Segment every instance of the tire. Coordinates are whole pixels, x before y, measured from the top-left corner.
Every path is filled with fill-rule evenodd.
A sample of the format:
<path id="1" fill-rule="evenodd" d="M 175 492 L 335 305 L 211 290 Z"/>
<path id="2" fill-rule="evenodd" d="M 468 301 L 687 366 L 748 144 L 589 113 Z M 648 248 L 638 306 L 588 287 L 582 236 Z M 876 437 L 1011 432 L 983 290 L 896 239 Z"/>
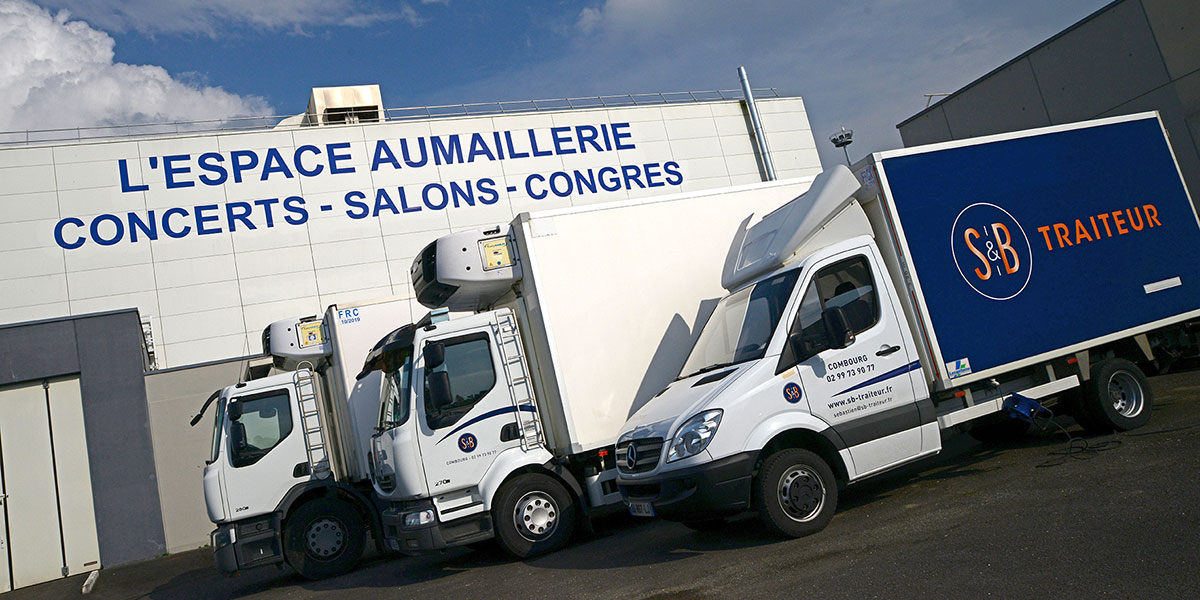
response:
<path id="1" fill-rule="evenodd" d="M 507 482 L 500 488 L 492 513 L 499 544 L 506 552 L 517 558 L 529 558 L 554 551 L 564 546 L 570 539 L 574 529 L 577 511 L 573 497 L 561 483 L 551 476 L 539 473 L 525 473 Z"/>
<path id="2" fill-rule="evenodd" d="M 1153 395 L 1146 376 L 1135 364 L 1125 359 L 1114 358 L 1101 361 L 1093 365 L 1090 378 L 1085 384 L 1074 414 L 1077 422 L 1089 433 L 1107 433 L 1115 431 L 1128 431 L 1145 425 L 1151 417 L 1153 406 Z"/>
<path id="3" fill-rule="evenodd" d="M 1027 436 L 1031 428 L 1031 423 L 1018 418 L 1013 418 L 1006 414 L 1002 414 L 990 419 L 982 419 L 968 430 L 968 434 L 978 441 L 989 444 L 1002 444 L 1020 441 Z"/>
<path id="4" fill-rule="evenodd" d="M 694 521 L 685 521 L 680 523 L 690 529 L 697 532 L 710 532 L 722 530 L 729 524 L 724 518 L 717 518 L 715 519 L 710 519 Z"/>
<path id="5" fill-rule="evenodd" d="M 345 501 L 327 497 L 312 500 L 302 505 L 289 516 L 284 528 L 283 536 L 284 552 L 287 562 L 301 575 L 311 580 L 323 579 L 344 574 L 352 570 L 362 556 L 365 543 L 365 524 L 356 507 Z"/>
<path id="6" fill-rule="evenodd" d="M 837 482 L 831 469 L 823 459 L 814 453 L 804 449 L 792 448 L 779 451 L 769 456 L 764 462 L 754 483 L 754 505 L 764 526 L 771 532 L 781 536 L 797 538 L 813 534 L 823 529 L 830 522 L 836 509 L 838 494 Z"/>

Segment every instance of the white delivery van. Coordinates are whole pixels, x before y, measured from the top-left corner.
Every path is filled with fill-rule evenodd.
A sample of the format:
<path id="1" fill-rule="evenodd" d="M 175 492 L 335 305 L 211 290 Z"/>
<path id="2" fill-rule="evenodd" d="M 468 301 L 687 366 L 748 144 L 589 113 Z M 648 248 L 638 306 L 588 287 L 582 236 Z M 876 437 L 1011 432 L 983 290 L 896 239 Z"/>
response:
<path id="1" fill-rule="evenodd" d="M 724 517 L 753 508 L 769 530 L 798 537 L 823 529 L 837 508 L 838 488 L 939 452 L 943 430 L 966 424 L 984 438 L 1027 429 L 1026 418 L 1057 401 L 1089 430 L 1129 430 L 1147 422 L 1153 407 L 1151 390 L 1137 362 L 1149 360 L 1165 329 L 1200 315 L 1200 261 L 1190 249 L 1200 247 L 1200 227 L 1158 116 L 1148 113 L 873 154 L 850 171 L 841 165 L 819 176 L 807 193 L 746 231 L 738 255 L 726 264 L 722 281 L 729 291 L 707 321 L 677 379 L 633 415 L 623 427 L 617 445 L 618 485 L 633 514 L 669 518 L 701 529 L 719 524 Z"/>

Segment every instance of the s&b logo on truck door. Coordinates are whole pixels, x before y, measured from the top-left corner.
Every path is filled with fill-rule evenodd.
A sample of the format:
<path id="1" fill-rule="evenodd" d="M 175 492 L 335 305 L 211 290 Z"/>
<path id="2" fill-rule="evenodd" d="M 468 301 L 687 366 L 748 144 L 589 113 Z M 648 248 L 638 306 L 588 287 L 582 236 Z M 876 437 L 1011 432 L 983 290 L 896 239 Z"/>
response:
<path id="1" fill-rule="evenodd" d="M 951 236 L 952 255 L 960 274 L 969 286 L 984 297 L 999 301 L 1011 299 L 1021 293 L 1029 283 L 1032 267 L 1032 256 L 1031 245 L 1025 231 L 1012 215 L 999 206 L 988 203 L 975 203 L 964 208 L 954 221 Z"/>

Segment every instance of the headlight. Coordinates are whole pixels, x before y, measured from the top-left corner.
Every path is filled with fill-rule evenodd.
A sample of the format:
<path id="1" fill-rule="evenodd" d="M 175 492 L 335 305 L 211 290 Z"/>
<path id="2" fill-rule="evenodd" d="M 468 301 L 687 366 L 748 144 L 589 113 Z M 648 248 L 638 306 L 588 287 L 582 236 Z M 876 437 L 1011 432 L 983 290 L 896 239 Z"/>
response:
<path id="1" fill-rule="evenodd" d="M 431 523 L 434 519 L 434 514 L 432 510 L 424 510 L 419 512 L 409 513 L 404 515 L 404 527 L 407 528 L 417 527 Z"/>
<path id="2" fill-rule="evenodd" d="M 723 413 L 722 409 L 714 409 L 699 414 L 690 419 L 681 426 L 672 441 L 667 459 L 668 463 L 695 455 L 704 450 L 712 439 L 720 423 Z"/>

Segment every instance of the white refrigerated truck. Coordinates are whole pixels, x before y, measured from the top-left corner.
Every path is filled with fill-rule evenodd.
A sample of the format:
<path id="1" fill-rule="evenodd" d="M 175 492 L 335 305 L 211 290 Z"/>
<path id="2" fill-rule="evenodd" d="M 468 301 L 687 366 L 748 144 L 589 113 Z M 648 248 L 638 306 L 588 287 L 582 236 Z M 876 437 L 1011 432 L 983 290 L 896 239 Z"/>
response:
<path id="1" fill-rule="evenodd" d="M 210 537 L 218 570 L 227 573 L 258 566 L 288 563 L 307 578 L 322 578 L 350 570 L 362 554 L 367 531 L 379 531 L 379 511 L 370 484 L 370 439 L 377 421 L 381 376 L 357 378 L 365 355 L 379 338 L 410 318 L 409 301 L 398 297 L 380 300 L 329 306 L 322 319 L 311 317 L 277 321 L 264 330 L 263 347 L 274 359 L 274 366 L 286 372 L 229 386 L 212 394 L 191 423 L 196 425 L 211 405 L 215 404 L 211 453 L 204 470 L 204 491 L 208 517 L 218 526 Z"/>
<path id="2" fill-rule="evenodd" d="M 633 514 L 663 517 L 701 528 L 719 525 L 724 517 L 753 508 L 769 529 L 790 537 L 821 530 L 834 515 L 839 487 L 940 452 L 942 430 L 970 423 L 983 438 L 1028 426 L 1023 419 L 1056 401 L 1091 430 L 1128 430 L 1146 423 L 1153 407 L 1150 387 L 1136 362 L 1151 359 L 1152 340 L 1166 327 L 1200 316 L 1200 226 L 1157 115 L 1149 113 L 878 153 L 849 170 L 840 166 L 817 177 L 809 192 L 748 230 L 736 260 L 727 265 L 723 282 L 728 291 L 703 329 L 678 378 L 628 420 L 617 443 L 618 485 Z"/>
<path id="3" fill-rule="evenodd" d="M 466 231 L 437 239 L 413 262 L 412 277 L 418 300 L 426 306 L 474 313 L 423 326 L 409 326 L 392 333 L 371 351 L 363 373 L 385 371 L 379 432 L 373 439 L 375 492 L 387 504 L 382 517 L 384 537 L 390 549 L 409 552 L 444 548 L 496 538 L 504 549 L 519 558 L 551 551 L 566 543 L 578 523 L 598 510 L 620 506 L 613 455 L 617 432 L 627 417 L 676 374 L 704 311 L 704 301 L 720 293 L 720 272 L 739 231 L 754 218 L 777 208 L 807 190 L 812 178 L 558 210 L 521 214 L 508 226 Z"/>
<path id="4" fill-rule="evenodd" d="M 522 558 L 557 548 L 568 540 L 577 523 L 600 508 L 620 506 L 613 455 L 617 431 L 630 414 L 676 375 L 709 299 L 721 294 L 721 267 L 744 226 L 806 191 L 813 178 L 808 178 L 519 215 L 511 224 L 448 235 L 425 248 L 413 264 L 412 278 L 419 302 L 437 309 L 415 324 L 408 324 L 406 303 L 389 301 L 330 307 L 323 318 L 275 322 L 263 339 L 278 368 L 299 370 L 227 387 L 209 398 L 216 406 L 212 452 L 204 480 L 217 566 L 225 572 L 286 561 L 307 577 L 320 578 L 347 571 L 359 560 L 367 531 L 386 548 L 408 552 L 437 549 L 498 538 L 503 548 Z"/>

